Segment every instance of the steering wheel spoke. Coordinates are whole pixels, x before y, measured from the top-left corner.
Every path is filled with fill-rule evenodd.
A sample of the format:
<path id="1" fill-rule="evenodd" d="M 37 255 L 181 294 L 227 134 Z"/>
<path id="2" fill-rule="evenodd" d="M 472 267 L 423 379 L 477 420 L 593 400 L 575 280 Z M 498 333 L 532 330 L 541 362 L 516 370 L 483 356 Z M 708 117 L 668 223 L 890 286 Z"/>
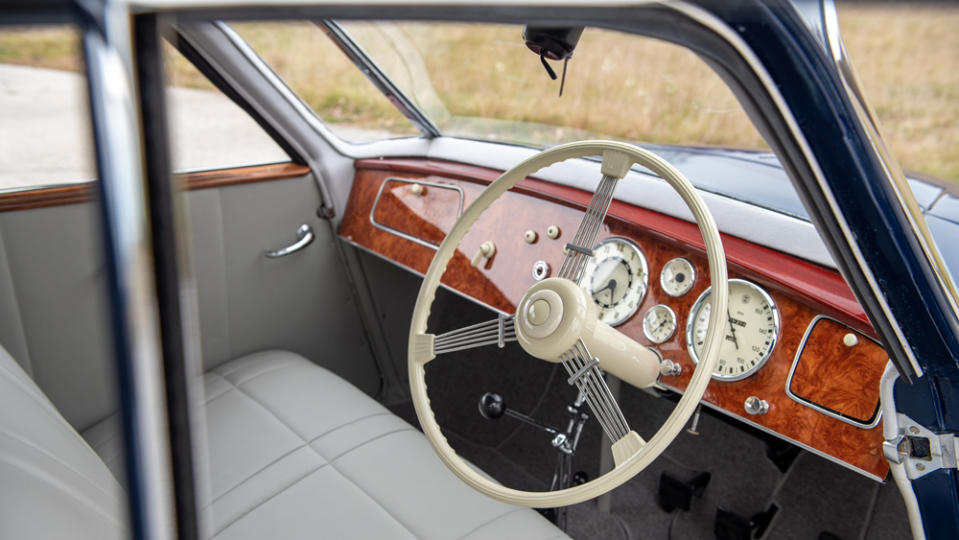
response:
<path id="1" fill-rule="evenodd" d="M 500 349 L 504 347 L 506 343 L 516 341 L 516 336 L 513 316 L 500 314 L 497 318 L 443 333 L 434 337 L 433 348 L 434 354 L 443 354 L 496 344 Z"/>
<path id="2" fill-rule="evenodd" d="M 618 441 L 627 435 L 630 431 L 627 421 L 611 392 L 599 367 L 600 360 L 591 355 L 585 344 L 581 339 L 575 346 L 561 356 L 562 362 L 569 376 L 568 383 L 575 386 L 586 398 L 587 403 L 609 440 Z"/>
<path id="3" fill-rule="evenodd" d="M 601 180 L 597 189 L 587 208 L 584 216 L 572 241 L 565 245 L 566 255 L 558 276 L 572 281 L 579 284 L 585 266 L 592 254 L 592 249 L 611 202 L 614 190 L 619 178 L 611 175 L 604 175 Z"/>

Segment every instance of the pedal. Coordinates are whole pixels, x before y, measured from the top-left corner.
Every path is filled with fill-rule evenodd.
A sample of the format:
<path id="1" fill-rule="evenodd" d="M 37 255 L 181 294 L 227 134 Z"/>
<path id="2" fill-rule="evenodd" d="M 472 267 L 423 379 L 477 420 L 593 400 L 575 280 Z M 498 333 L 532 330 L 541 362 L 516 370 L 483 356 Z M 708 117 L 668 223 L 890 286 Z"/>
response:
<path id="1" fill-rule="evenodd" d="M 750 538 L 761 538 L 766 531 L 773 517 L 778 511 L 778 506 L 770 505 L 768 509 L 749 518 L 718 508 L 714 525 L 714 534 L 718 540 L 750 540 Z"/>
<path id="2" fill-rule="evenodd" d="M 701 497 L 710 480 L 711 476 L 709 472 L 701 472 L 688 481 L 681 480 L 667 472 L 662 472 L 660 479 L 658 494 L 658 504 L 665 512 L 671 512 L 676 509 L 689 511 L 692 497 Z"/>
<path id="3" fill-rule="evenodd" d="M 787 442 L 776 439 L 771 439 L 766 442 L 766 456 L 777 468 L 781 472 L 786 472 L 798 456 L 800 452 L 799 447 Z"/>

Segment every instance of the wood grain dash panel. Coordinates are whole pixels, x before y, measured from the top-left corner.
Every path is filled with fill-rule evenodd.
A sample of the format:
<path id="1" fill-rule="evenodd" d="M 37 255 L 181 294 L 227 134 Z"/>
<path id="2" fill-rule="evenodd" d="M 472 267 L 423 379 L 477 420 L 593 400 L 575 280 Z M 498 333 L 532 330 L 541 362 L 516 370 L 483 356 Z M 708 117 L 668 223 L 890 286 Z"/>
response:
<path id="1" fill-rule="evenodd" d="M 461 196 L 458 190 L 419 185 L 422 190 L 418 195 L 413 188 L 414 184 L 388 178 L 382 185 L 378 202 L 373 210 L 373 218 L 380 224 L 436 245 L 439 245 L 457 220 Z"/>
<path id="2" fill-rule="evenodd" d="M 311 174 L 308 166 L 291 163 L 273 164 L 195 172 L 176 175 L 177 181 L 188 190 L 215 188 L 247 183 L 295 178 Z M 96 195 L 96 186 L 94 182 L 87 183 L 17 190 L 0 193 L 0 212 L 24 210 L 84 203 L 93 200 Z"/>
<path id="3" fill-rule="evenodd" d="M 878 412 L 879 400 L 879 384 L 888 355 L 878 344 L 844 325 L 829 319 L 821 318 L 816 321 L 800 354 L 789 388 L 796 396 L 847 417 L 868 424 Z M 844 344 L 843 337 L 850 332 L 857 337 L 858 343 L 851 347 Z"/>
<path id="4" fill-rule="evenodd" d="M 861 308 L 839 273 L 732 236 L 722 235 L 729 265 L 729 277 L 748 279 L 767 290 L 781 312 L 782 322 L 778 343 L 764 366 L 754 375 L 737 382 L 711 381 L 703 400 L 732 415 L 843 462 L 880 479 L 885 477 L 889 467 L 883 456 L 881 423 L 871 430 L 854 426 L 797 402 L 785 393 L 788 375 L 806 330 L 815 317 L 825 314 L 866 334 L 874 334 Z M 576 189 L 527 178 L 492 204 L 468 233 L 442 279 L 443 284 L 489 306 L 511 313 L 525 291 L 534 283 L 530 270 L 538 259 L 548 263 L 554 276 L 563 261 L 562 246 L 575 233 L 591 194 Z M 677 331 L 667 342 L 656 346 L 664 357 L 682 365 L 682 375 L 662 378 L 662 384 L 683 392 L 695 367 L 685 347 L 685 329 L 693 302 L 709 285 L 709 273 L 701 236 L 694 224 L 614 200 L 596 241 L 613 236 L 624 236 L 637 244 L 647 258 L 650 275 L 648 291 L 635 315 L 616 328 L 641 344 L 652 345 L 642 333 L 642 317 L 651 306 L 662 303 L 671 307 L 677 315 Z M 353 187 L 339 232 L 340 237 L 419 273 L 425 273 L 436 251 L 373 226 L 368 218 L 379 186 L 390 176 L 454 184 L 465 190 L 467 207 L 499 173 L 488 169 L 432 160 L 388 159 L 357 161 Z M 694 265 L 697 277 L 691 291 L 678 299 L 667 295 L 660 286 L 659 275 L 666 262 L 675 257 L 684 257 Z M 409 228 L 423 223 L 422 235 L 446 234 L 453 226 L 427 211 L 423 216 L 399 216 Z M 481 243 L 489 239 L 495 243 L 497 254 L 481 268 L 471 268 L 468 262 Z M 771 405 L 767 415 L 750 416 L 744 410 L 744 401 L 751 396 L 759 396 Z M 852 380 L 849 392 L 878 393 L 878 380 Z M 872 352 L 862 359 L 878 374 L 884 369 L 886 359 Z M 550 224 L 559 226 L 563 234 L 556 240 L 547 239 L 545 231 Z M 522 238 L 526 229 L 540 233 L 537 242 L 528 245 Z M 397 210 L 413 214 L 416 210 L 405 204 Z M 841 384 L 850 377 L 836 374 L 834 381 Z"/>

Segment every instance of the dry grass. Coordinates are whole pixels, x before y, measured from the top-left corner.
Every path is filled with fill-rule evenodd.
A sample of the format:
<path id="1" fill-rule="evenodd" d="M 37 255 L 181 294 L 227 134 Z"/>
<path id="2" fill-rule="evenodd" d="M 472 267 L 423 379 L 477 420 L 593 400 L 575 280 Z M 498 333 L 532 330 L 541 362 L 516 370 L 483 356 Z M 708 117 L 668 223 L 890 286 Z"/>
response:
<path id="1" fill-rule="evenodd" d="M 849 54 L 860 76 L 864 91 L 878 118 L 887 143 L 905 168 L 923 172 L 959 182 L 959 8 L 952 6 L 866 6 L 841 4 L 839 12 L 841 26 Z"/>
<path id="2" fill-rule="evenodd" d="M 642 141 L 761 148 L 765 145 L 726 87 L 701 61 L 682 49 L 659 42 L 598 30 L 587 30 L 570 65 L 563 98 L 557 96 L 558 84 L 548 80 L 536 57 L 525 50 L 516 27 L 459 25 L 434 26 L 410 23 L 401 25 L 352 24 L 347 27 L 380 63 L 448 133 L 540 143 L 554 143 L 597 134 Z M 893 152 L 906 167 L 959 182 L 959 31 L 959 8 L 853 4 L 840 6 L 840 20 L 847 46 Z M 301 23 L 237 25 L 238 30 L 303 99 L 330 123 L 407 134 L 413 129 L 316 27 Z M 0 31 L 0 62 L 76 70 L 81 63 L 76 55 L 76 35 L 66 30 Z M 173 85 L 209 88 L 209 84 L 183 59 L 172 52 L 167 71 Z M 529 122 L 521 134 L 477 118 Z M 404 49 L 417 51 L 423 62 L 408 62 Z"/>

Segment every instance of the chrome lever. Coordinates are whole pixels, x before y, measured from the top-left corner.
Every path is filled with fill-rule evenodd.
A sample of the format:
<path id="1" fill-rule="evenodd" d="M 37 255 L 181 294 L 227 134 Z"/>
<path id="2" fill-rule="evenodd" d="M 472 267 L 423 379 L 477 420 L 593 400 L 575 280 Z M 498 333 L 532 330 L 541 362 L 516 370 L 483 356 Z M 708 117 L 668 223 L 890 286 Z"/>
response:
<path id="1" fill-rule="evenodd" d="M 313 231 L 309 225 L 303 224 L 296 230 L 297 241 L 291 245 L 277 250 L 268 251 L 264 254 L 268 258 L 277 258 L 289 255 L 303 249 L 313 241 L 314 237 Z"/>

